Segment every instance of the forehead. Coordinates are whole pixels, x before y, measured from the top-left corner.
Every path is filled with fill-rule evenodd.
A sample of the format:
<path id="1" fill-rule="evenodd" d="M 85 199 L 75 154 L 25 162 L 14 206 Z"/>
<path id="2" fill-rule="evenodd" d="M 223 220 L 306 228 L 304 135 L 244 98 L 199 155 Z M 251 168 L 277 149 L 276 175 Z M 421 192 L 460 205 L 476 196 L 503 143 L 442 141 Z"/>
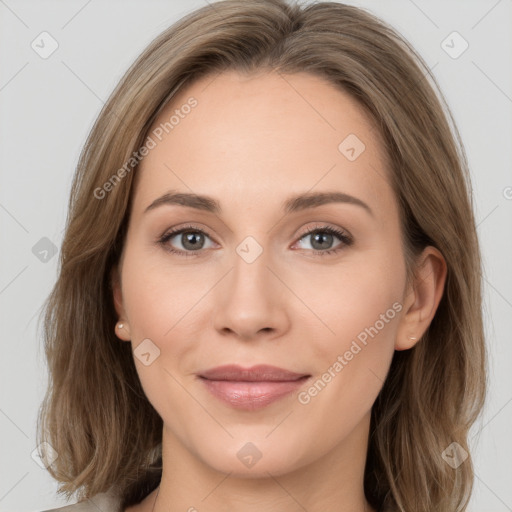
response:
<path id="1" fill-rule="evenodd" d="M 155 145 L 143 159 L 138 169 L 134 208 L 141 211 L 156 197 L 170 190 L 197 193 L 219 198 L 223 206 L 231 201 L 235 208 L 279 204 L 290 195 L 319 190 L 336 190 L 361 197 L 365 202 L 386 204 L 393 200 L 387 177 L 387 161 L 379 133 L 369 115 L 350 95 L 319 77 L 306 73 L 283 75 L 271 72 L 246 75 L 231 71 L 204 77 L 178 93 L 159 115 L 148 133 Z"/>

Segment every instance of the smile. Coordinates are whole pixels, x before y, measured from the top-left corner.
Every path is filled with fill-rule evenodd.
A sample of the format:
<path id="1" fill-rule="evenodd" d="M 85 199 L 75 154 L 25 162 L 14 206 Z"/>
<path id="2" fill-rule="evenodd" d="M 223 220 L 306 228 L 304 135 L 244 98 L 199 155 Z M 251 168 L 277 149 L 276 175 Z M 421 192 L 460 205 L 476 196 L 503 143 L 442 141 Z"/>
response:
<path id="1" fill-rule="evenodd" d="M 260 365 L 247 369 L 241 367 L 237 365 L 225 365 L 202 372 L 199 376 L 200 379 L 211 394 L 225 403 L 235 408 L 245 410 L 255 410 L 260 409 L 298 390 L 310 376 L 267 365 Z"/>

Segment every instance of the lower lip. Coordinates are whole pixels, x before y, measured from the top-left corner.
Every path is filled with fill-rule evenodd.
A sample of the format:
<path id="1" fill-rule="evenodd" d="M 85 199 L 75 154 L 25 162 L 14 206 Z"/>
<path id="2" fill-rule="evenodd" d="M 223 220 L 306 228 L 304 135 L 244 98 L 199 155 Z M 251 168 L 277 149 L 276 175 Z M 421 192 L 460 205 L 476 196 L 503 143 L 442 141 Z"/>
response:
<path id="1" fill-rule="evenodd" d="M 255 410 L 260 409 L 292 393 L 302 386 L 309 377 L 303 377 L 294 381 L 263 381 L 259 382 L 227 381 L 209 380 L 201 377 L 208 390 L 215 396 L 229 405 L 238 409 L 251 410 Z"/>

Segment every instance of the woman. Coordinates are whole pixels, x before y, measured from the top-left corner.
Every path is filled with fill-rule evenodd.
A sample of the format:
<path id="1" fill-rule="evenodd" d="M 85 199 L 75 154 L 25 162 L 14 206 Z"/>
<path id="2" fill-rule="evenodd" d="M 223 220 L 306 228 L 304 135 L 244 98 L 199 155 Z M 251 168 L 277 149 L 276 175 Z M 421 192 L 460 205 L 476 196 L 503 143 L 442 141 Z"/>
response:
<path id="1" fill-rule="evenodd" d="M 59 509 L 139 512 L 184 510 L 381 511 L 424 512 L 466 510 L 474 478 L 467 433 L 480 413 L 485 395 L 485 352 L 481 310 L 480 255 L 472 209 L 469 175 L 464 151 L 448 108 L 421 58 L 394 30 L 362 9 L 325 1 L 303 7 L 280 0 L 225 0 L 194 11 L 161 34 L 132 65 L 104 107 L 84 147 L 73 184 L 59 277 L 45 309 L 45 342 L 51 380 L 38 423 L 39 439 L 59 455 L 47 469 L 62 484 L 59 492 L 88 501 Z"/>

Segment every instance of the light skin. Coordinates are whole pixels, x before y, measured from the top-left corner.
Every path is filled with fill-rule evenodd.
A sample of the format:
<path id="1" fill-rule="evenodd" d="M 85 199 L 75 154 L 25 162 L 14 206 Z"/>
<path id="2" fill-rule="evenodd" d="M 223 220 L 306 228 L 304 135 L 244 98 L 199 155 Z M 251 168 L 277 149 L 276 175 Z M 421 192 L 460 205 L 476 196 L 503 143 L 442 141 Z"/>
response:
<path id="1" fill-rule="evenodd" d="M 248 77 L 232 71 L 204 78 L 179 93 L 154 122 L 154 129 L 192 96 L 199 102 L 140 162 L 126 241 L 119 264 L 114 270 L 114 301 L 122 328 L 116 327 L 117 336 L 135 348 L 148 337 L 161 352 L 148 367 L 135 357 L 136 368 L 147 397 L 163 419 L 163 469 L 161 486 L 128 512 L 199 511 L 359 512 L 375 510 L 364 499 L 363 478 L 372 406 L 384 382 L 394 351 L 411 349 L 429 327 L 442 295 L 446 276 L 446 263 L 434 247 L 427 247 L 418 260 L 418 279 L 407 287 L 397 202 L 389 183 L 390 172 L 381 140 L 371 120 L 350 96 L 320 78 L 304 73 L 283 76 L 265 71 Z M 239 411 L 213 397 L 196 375 L 204 369 L 233 362 L 246 367 L 264 363 L 311 375 L 314 383 L 348 350 L 359 334 L 382 318 L 395 302 L 402 306 L 359 351 L 306 405 L 293 393 L 258 411 Z M 334 191 L 349 194 L 366 203 L 373 213 L 358 204 L 335 202 L 284 214 L 282 206 L 287 199 L 298 194 Z M 207 195 L 220 203 L 221 211 L 217 213 L 169 203 L 143 212 L 155 199 L 170 191 Z M 187 257 L 166 251 L 156 240 L 174 228 L 185 227 L 196 234 L 195 251 L 184 234 L 174 235 L 165 246 L 194 255 Z M 337 147 L 351 133 L 365 144 L 365 150 L 352 162 Z M 249 264 L 236 249 L 248 237 L 253 237 L 263 252 Z M 242 463 L 236 454 L 250 441 L 262 456 L 251 468 Z M 322 230 L 326 226 L 350 234 L 354 241 L 350 245 Z M 307 228 L 318 228 L 320 236 L 306 235 Z M 241 245 L 253 255 L 256 245 Z"/>

